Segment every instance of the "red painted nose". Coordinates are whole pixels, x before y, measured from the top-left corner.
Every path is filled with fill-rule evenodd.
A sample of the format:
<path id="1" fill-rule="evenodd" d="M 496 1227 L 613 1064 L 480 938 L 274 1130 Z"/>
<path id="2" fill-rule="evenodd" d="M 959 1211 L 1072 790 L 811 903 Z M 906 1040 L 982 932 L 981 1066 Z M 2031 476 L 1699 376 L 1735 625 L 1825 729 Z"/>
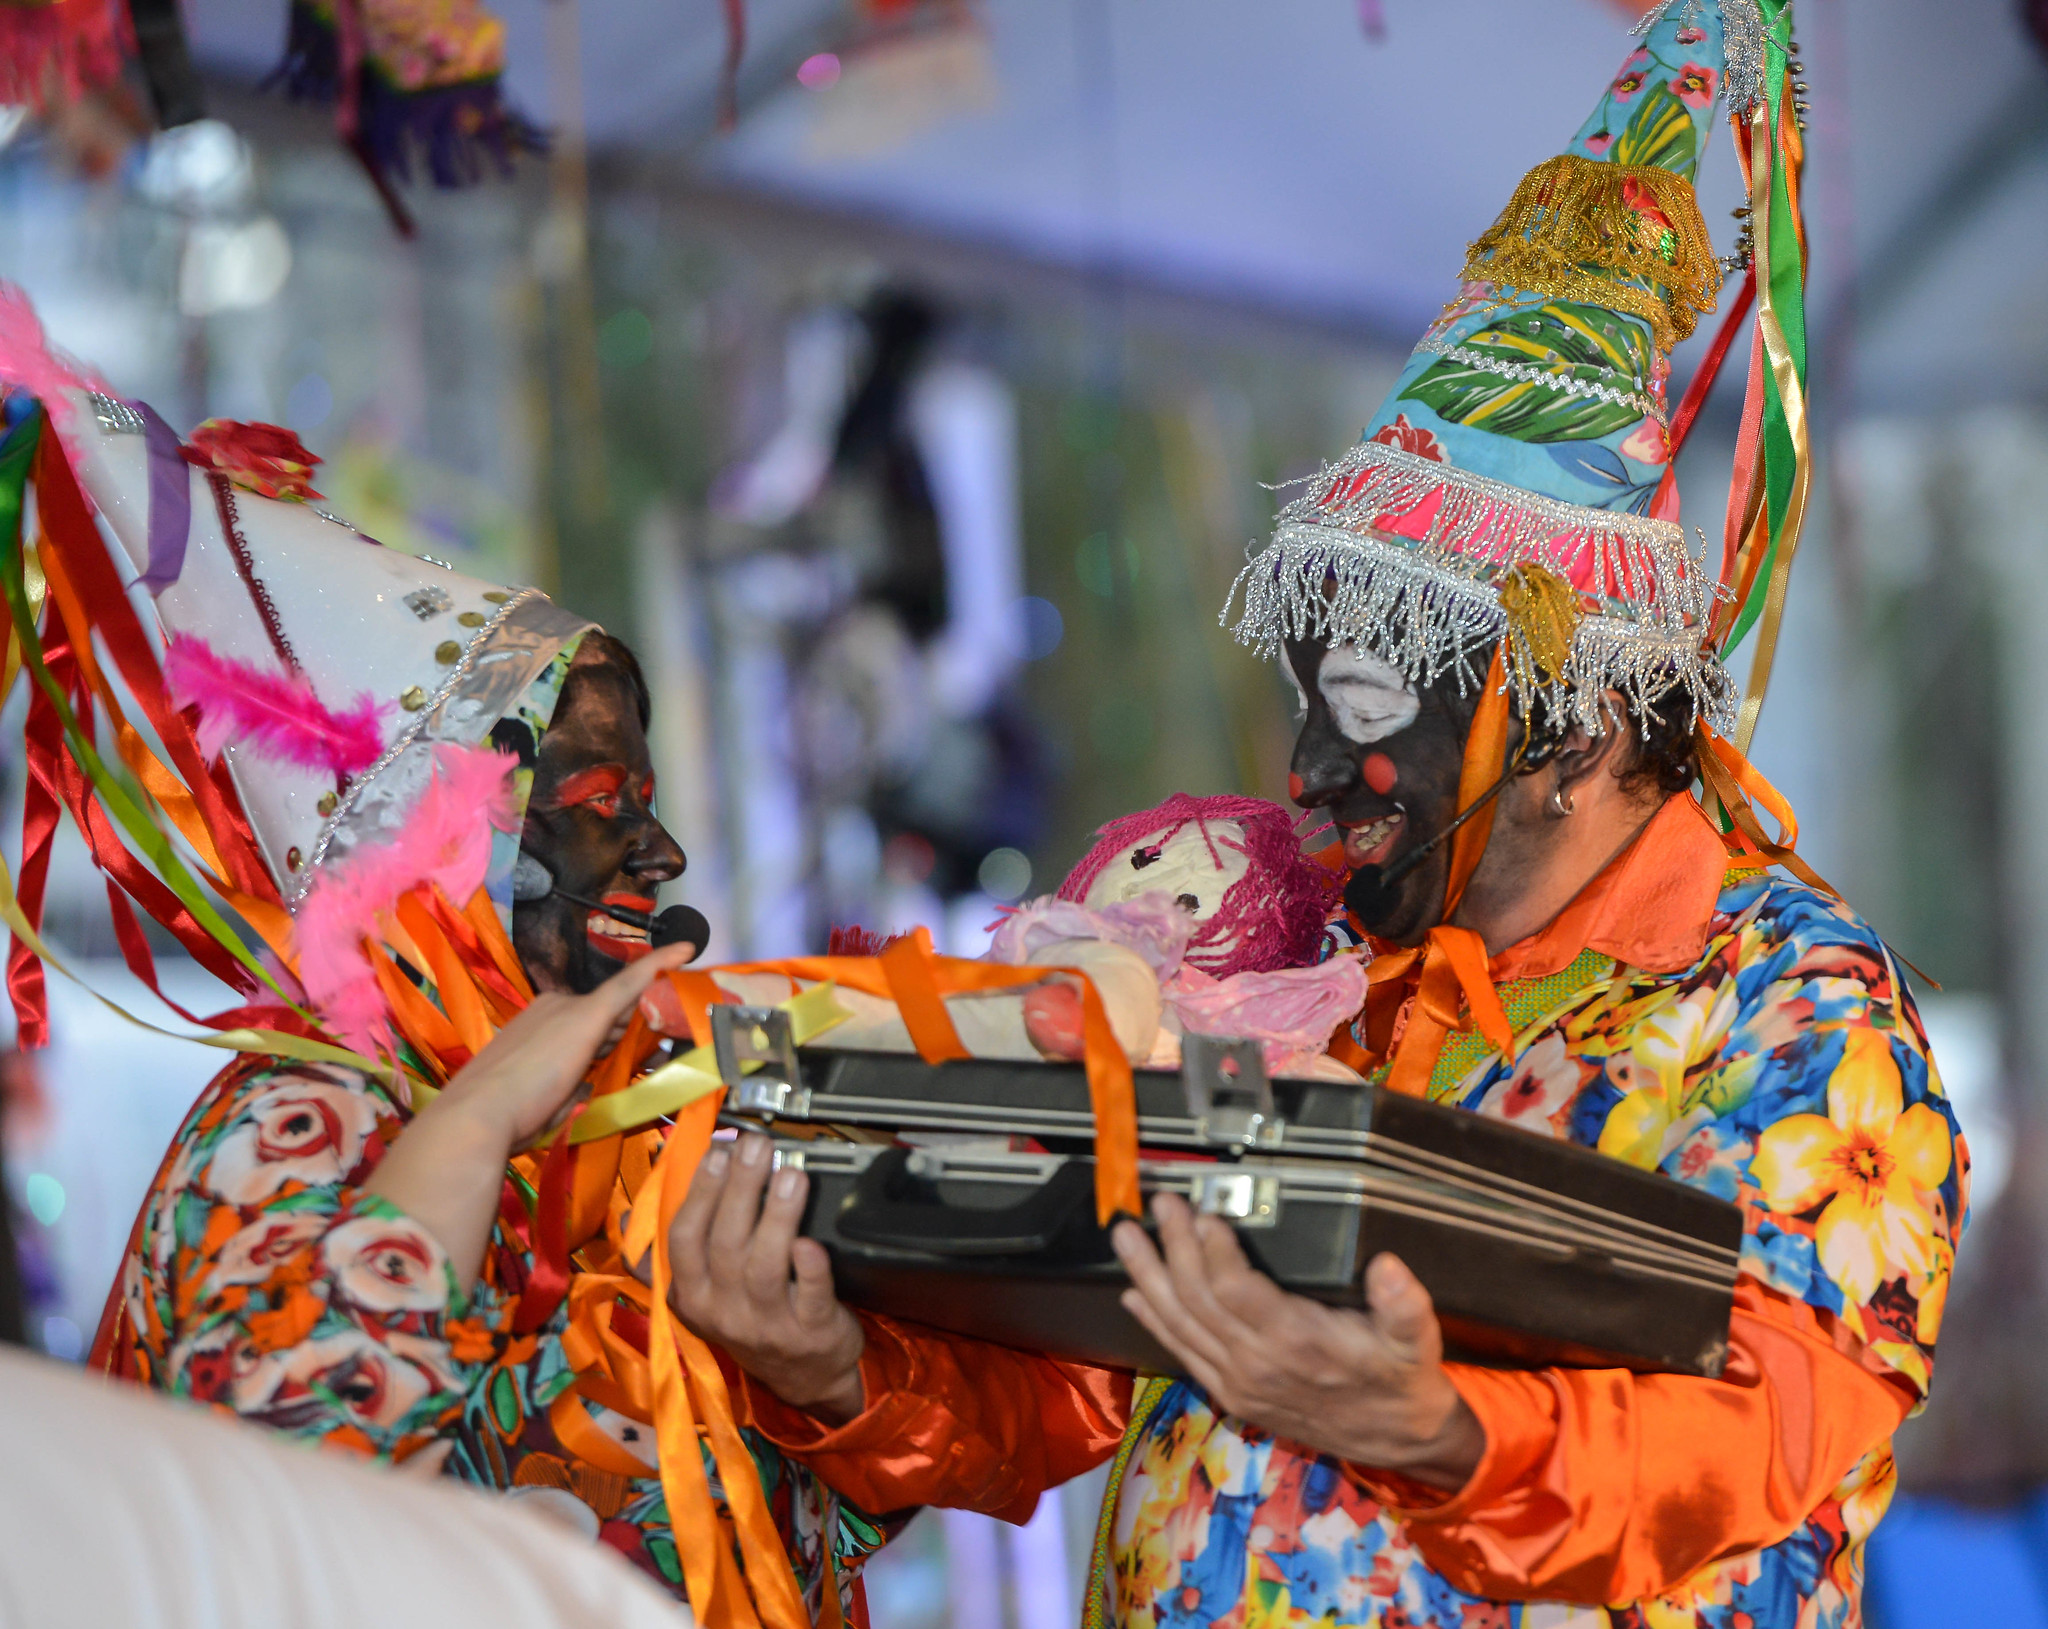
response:
<path id="1" fill-rule="evenodd" d="M 1375 752 L 1365 758 L 1362 765 L 1362 776 L 1368 786 L 1375 792 L 1383 796 L 1390 793 L 1398 781 L 1398 772 L 1392 760 L 1384 753 Z"/>
<path id="2" fill-rule="evenodd" d="M 1289 773 L 1288 784 L 1291 799 L 1299 803 L 1302 797 L 1304 789 L 1303 777 L 1298 773 Z"/>

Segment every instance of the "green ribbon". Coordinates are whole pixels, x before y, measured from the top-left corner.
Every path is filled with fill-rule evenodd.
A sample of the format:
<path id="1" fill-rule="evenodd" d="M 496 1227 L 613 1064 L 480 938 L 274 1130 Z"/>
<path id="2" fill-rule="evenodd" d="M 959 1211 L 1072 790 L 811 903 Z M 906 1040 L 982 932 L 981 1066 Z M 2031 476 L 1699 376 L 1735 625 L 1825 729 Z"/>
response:
<path id="1" fill-rule="evenodd" d="M 20 647 L 23 664 L 55 708 L 71 751 L 105 806 L 200 926 L 297 1014 L 313 1023 L 313 1016 L 297 1006 L 211 902 L 147 807 L 132 796 L 123 780 L 110 772 L 81 726 L 62 688 L 47 668 L 26 587 L 21 522 L 28 479 L 46 421 L 40 407 L 0 444 L 0 591 L 4 591 Z"/>

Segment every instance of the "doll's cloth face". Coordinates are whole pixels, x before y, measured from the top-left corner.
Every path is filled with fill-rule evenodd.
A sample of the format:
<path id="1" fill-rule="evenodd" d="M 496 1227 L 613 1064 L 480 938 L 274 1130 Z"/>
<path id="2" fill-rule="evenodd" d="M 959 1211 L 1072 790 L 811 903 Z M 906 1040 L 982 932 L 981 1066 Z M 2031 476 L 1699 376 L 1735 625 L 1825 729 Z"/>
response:
<path id="1" fill-rule="evenodd" d="M 1096 909 L 1147 894 L 1161 894 L 1174 899 L 1199 924 L 1216 915 L 1229 889 L 1246 875 L 1251 867 L 1241 824 L 1231 820 L 1211 820 L 1205 823 L 1190 821 L 1165 838 L 1154 836 L 1141 839 L 1115 853 L 1090 885 L 1082 903 Z"/>

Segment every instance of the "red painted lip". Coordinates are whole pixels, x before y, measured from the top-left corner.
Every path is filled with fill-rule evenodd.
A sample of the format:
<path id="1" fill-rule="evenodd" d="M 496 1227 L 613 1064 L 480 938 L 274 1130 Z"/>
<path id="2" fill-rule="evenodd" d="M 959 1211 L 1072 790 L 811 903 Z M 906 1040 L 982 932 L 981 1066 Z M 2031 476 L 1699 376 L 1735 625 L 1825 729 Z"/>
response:
<path id="1" fill-rule="evenodd" d="M 1389 834 L 1370 850 L 1358 847 L 1359 834 L 1377 824 L 1378 820 L 1337 823 L 1341 832 L 1347 865 L 1354 870 L 1370 865 L 1380 865 L 1386 863 L 1405 831 L 1405 816 L 1395 812 L 1392 817 L 1395 823 Z"/>
<path id="2" fill-rule="evenodd" d="M 651 897 L 621 892 L 612 892 L 600 896 L 603 904 L 650 913 L 654 910 L 655 902 Z"/>
<path id="3" fill-rule="evenodd" d="M 632 962 L 650 953 L 654 948 L 649 938 L 623 938 L 593 930 L 587 936 L 590 943 L 601 954 L 613 960 L 623 963 Z"/>

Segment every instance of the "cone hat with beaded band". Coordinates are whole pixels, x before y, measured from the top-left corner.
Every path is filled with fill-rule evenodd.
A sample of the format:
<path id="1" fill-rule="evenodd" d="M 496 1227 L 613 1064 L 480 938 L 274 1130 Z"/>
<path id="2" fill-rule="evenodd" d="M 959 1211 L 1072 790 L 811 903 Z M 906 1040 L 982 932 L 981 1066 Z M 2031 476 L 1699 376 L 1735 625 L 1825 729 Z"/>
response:
<path id="1" fill-rule="evenodd" d="M 1531 169 L 1497 222 L 1472 244 L 1458 296 L 1428 329 L 1359 446 L 1318 473 L 1281 513 L 1273 541 L 1247 564 L 1232 597 L 1239 639 L 1269 653 L 1286 637 L 1354 643 L 1422 684 L 1451 676 L 1465 689 L 1479 682 L 1485 655 L 1532 599 L 1549 602 L 1554 659 L 1511 663 L 1507 675 L 1523 705 L 1540 688 L 1596 732 L 1605 727 L 1599 696 L 1618 689 L 1639 717 L 1674 696 L 1698 720 L 1726 729 L 1733 689 L 1708 637 L 1720 585 L 1680 528 L 1668 450 L 1670 349 L 1714 309 L 1723 274 L 1702 222 L 1691 185 L 1720 101 L 1740 112 L 1757 98 L 1766 26 L 1755 0 L 1685 0 L 1660 7 L 1566 150 Z"/>
<path id="2" fill-rule="evenodd" d="M 265 498 L 217 473 L 189 468 L 188 534 L 177 577 L 155 593 L 156 614 L 169 640 L 190 640 L 243 669 L 299 675 L 319 703 L 336 712 L 358 705 L 374 722 L 361 761 L 326 765 L 264 751 L 247 739 L 228 738 L 221 753 L 286 906 L 297 908 L 325 869 L 401 825 L 432 774 L 437 745 L 478 746 L 560 651 L 593 625 L 534 591 L 474 579 L 428 560 L 383 547 L 312 503 Z M 67 446 L 80 480 L 139 574 L 150 572 L 151 455 L 141 413 L 107 395 L 78 393 Z"/>

